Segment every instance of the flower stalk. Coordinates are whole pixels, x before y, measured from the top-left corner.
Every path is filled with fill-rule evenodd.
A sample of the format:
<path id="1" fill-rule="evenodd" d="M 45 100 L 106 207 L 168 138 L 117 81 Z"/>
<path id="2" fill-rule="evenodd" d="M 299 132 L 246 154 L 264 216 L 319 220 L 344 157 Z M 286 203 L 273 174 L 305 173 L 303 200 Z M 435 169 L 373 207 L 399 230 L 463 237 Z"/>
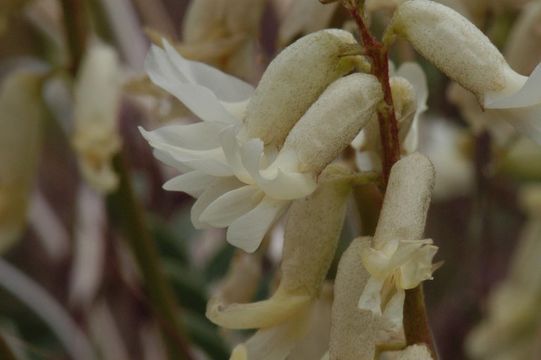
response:
<path id="1" fill-rule="evenodd" d="M 400 159 L 400 146 L 399 139 L 398 124 L 394 110 L 394 106 L 389 79 L 389 69 L 388 50 L 386 45 L 376 39 L 370 32 L 364 21 L 363 17 L 358 6 L 354 5 L 353 2 L 346 1 L 345 6 L 356 23 L 359 31 L 361 44 L 363 45 L 365 54 L 371 61 L 372 67 L 371 72 L 380 82 L 383 93 L 383 102 L 379 107 L 377 112 L 380 131 L 381 142 L 383 149 L 383 162 L 382 166 L 383 174 L 383 184 L 385 189 L 389 178 L 390 170 L 393 164 Z"/>
<path id="2" fill-rule="evenodd" d="M 389 78 L 389 66 L 388 49 L 385 43 L 378 41 L 370 32 L 364 20 L 360 7 L 356 1 L 346 0 L 343 4 L 354 20 L 359 31 L 360 41 L 364 48 L 364 52 L 371 62 L 371 72 L 380 82 L 383 93 L 383 101 L 377 111 L 383 155 L 382 163 L 383 181 L 383 189 L 386 189 L 390 174 L 391 168 L 400 158 L 400 146 L 398 124 L 395 113 Z M 425 343 L 433 356 L 437 360 L 437 352 L 428 320 L 422 285 L 406 291 L 403 322 L 407 345 Z"/>

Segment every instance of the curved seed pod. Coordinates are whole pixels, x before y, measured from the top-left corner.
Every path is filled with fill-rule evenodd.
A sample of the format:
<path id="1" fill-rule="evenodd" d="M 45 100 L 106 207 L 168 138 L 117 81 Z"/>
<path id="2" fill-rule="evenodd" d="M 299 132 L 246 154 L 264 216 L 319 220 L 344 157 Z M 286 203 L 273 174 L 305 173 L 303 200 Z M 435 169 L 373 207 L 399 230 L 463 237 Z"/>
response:
<path id="1" fill-rule="evenodd" d="M 0 123 L 2 127 L 0 134 L 0 254 L 8 248 L 15 242 L 23 229 L 26 221 L 26 211 L 36 172 L 43 117 L 45 110 L 40 98 L 42 76 L 36 73 L 19 70 L 4 78 L 0 91 Z"/>
<path id="2" fill-rule="evenodd" d="M 339 264 L 335 282 L 335 292 L 332 310 L 331 331 L 329 357 L 332 360 L 374 360 L 377 344 L 390 342 L 394 338 L 397 342 L 396 334 L 392 333 L 392 324 L 383 317 L 376 315 L 369 311 L 357 308 L 357 302 L 371 275 L 363 267 L 358 254 L 370 247 L 370 237 L 355 238 L 342 256 Z"/>
<path id="3" fill-rule="evenodd" d="M 310 34 L 301 38 L 281 52 L 270 64 L 265 72 L 248 105 L 245 120 L 245 127 L 241 132 L 241 136 L 248 138 L 260 138 L 266 144 L 273 144 L 280 147 L 290 130 L 330 83 L 347 73 L 353 68 L 354 63 L 352 58 L 345 56 L 351 54 L 352 50 L 357 44 L 352 34 L 343 30 L 329 29 Z"/>
<path id="4" fill-rule="evenodd" d="M 445 6 L 432 1 L 424 0 L 409 0 L 400 5 L 396 11 L 392 23 L 392 28 L 394 32 L 408 39 L 417 50 L 443 72 L 464 87 L 476 94 L 482 104 L 488 97 L 506 95 L 516 92 L 524 84 L 525 78 L 511 69 L 500 52 L 478 28 L 457 12 Z"/>
<path id="5" fill-rule="evenodd" d="M 285 232 L 281 282 L 275 294 L 269 300 L 246 304 L 222 304 L 219 299 L 212 299 L 207 306 L 207 317 L 216 324 L 230 329 L 263 328 L 277 325 L 291 318 L 310 305 L 313 299 L 318 296 L 323 282 L 333 257 L 344 219 L 347 198 L 353 177 L 348 169 L 341 165 L 331 165 L 323 172 L 320 186 L 310 197 L 295 201 L 291 208 Z"/>
<path id="6" fill-rule="evenodd" d="M 290 164 L 295 163 L 299 172 L 313 172 L 317 174 L 329 163 L 334 160 L 345 147 L 350 144 L 353 139 L 371 118 L 375 111 L 377 105 L 383 98 L 382 90 L 377 79 L 371 75 L 358 73 L 347 76 L 336 81 L 328 87 L 322 95 L 308 110 L 290 132 L 276 161 L 279 167 L 285 168 Z"/>

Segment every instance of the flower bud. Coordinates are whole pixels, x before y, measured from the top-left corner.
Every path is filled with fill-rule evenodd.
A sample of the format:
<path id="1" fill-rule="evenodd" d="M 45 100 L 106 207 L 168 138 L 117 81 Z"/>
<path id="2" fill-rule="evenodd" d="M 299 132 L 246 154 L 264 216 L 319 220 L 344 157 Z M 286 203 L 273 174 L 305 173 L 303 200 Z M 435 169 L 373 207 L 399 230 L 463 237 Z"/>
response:
<path id="1" fill-rule="evenodd" d="M 357 44 L 352 34 L 342 30 L 333 29 L 320 31 L 303 37 L 282 51 L 269 65 L 257 87 L 248 105 L 241 137 L 248 138 L 259 138 L 266 144 L 273 144 L 280 147 L 290 130 L 330 83 L 347 73 L 353 68 L 353 60 L 348 56 Z"/>
<path id="2" fill-rule="evenodd" d="M 380 248 L 389 241 L 394 239 L 409 240 L 416 240 L 421 238 L 424 231 L 427 213 L 429 207 L 435 176 L 434 169 L 428 158 L 418 153 L 415 153 L 399 161 L 392 167 L 383 204 L 374 237 L 374 248 Z"/>
<path id="3" fill-rule="evenodd" d="M 290 132 L 278 157 L 276 163 L 285 168 L 292 163 L 293 158 L 299 172 L 313 172 L 317 174 L 329 163 L 334 160 L 345 147 L 350 144 L 353 139 L 370 119 L 376 110 L 376 106 L 383 98 L 382 90 L 377 79 L 371 75 L 357 73 L 347 76 L 336 81 L 328 87 L 318 100 L 313 104 Z"/>
<path id="4" fill-rule="evenodd" d="M 118 58 L 113 48 L 100 44 L 95 44 L 88 49 L 76 81 L 74 97 L 74 132 L 72 141 L 78 155 L 79 165 L 83 175 L 90 185 L 102 192 L 109 192 L 114 190 L 118 183 L 118 179 L 112 168 L 111 160 L 113 156 L 120 148 L 121 141 L 117 131 L 117 121 L 120 99 L 121 86 L 120 82 Z"/>
<path id="5" fill-rule="evenodd" d="M 521 88 L 524 78 L 513 72 L 499 51 L 481 31 L 468 20 L 454 10 L 433 1 L 423 0 L 409 0 L 400 5 L 396 11 L 392 23 L 392 28 L 398 34 L 407 38 L 418 51 L 449 77 L 477 95 L 481 103 L 492 94 L 511 93 Z"/>

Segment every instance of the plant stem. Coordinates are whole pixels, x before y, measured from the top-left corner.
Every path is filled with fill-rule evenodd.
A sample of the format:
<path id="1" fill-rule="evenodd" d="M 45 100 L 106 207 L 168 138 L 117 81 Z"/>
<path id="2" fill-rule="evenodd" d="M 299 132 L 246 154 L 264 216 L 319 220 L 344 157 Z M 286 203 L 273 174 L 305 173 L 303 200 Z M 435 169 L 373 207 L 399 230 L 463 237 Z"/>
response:
<path id="1" fill-rule="evenodd" d="M 371 35 L 357 7 L 351 5 L 346 7 L 357 24 L 361 42 L 364 48 L 366 56 L 369 57 L 372 63 L 372 74 L 377 78 L 381 85 L 383 93 L 383 102 L 378 110 L 378 119 L 380 131 L 380 137 L 383 150 L 383 156 L 382 163 L 384 186 L 385 188 L 388 181 L 392 165 L 400 159 L 400 148 L 398 132 L 398 124 L 395 113 L 389 78 L 388 50 L 385 46 Z"/>
<path id="2" fill-rule="evenodd" d="M 148 232 L 141 207 L 134 193 L 127 168 L 121 152 L 114 158 L 113 163 L 116 172 L 119 176 L 119 184 L 118 189 L 108 197 L 108 206 L 111 216 L 121 227 L 128 241 L 142 276 L 150 304 L 158 320 L 165 343 L 168 349 L 170 359 L 192 359 L 184 333 L 179 320 L 179 312 L 174 299 L 172 291 L 164 276 L 156 247 Z"/>
<path id="3" fill-rule="evenodd" d="M 383 93 L 383 102 L 377 111 L 380 135 L 383 152 L 382 166 L 383 178 L 383 188 L 386 189 L 392 167 L 400 158 L 401 153 L 398 132 L 398 127 L 389 79 L 389 67 L 388 50 L 385 45 L 372 36 L 355 1 L 345 1 L 344 5 L 356 23 L 359 31 L 360 41 L 364 48 L 365 54 L 372 62 L 371 72 L 380 82 Z M 408 345 L 423 343 L 428 347 L 434 359 L 437 359 L 437 353 L 427 316 L 422 286 L 421 285 L 413 289 L 407 290 L 404 305 L 404 315 L 403 322 L 406 339 Z"/>
<path id="4" fill-rule="evenodd" d="M 61 4 L 63 12 L 63 18 L 67 43 L 71 57 L 69 69 L 75 75 L 82 59 L 86 47 L 87 33 L 87 24 L 84 6 L 84 0 L 61 0 Z"/>

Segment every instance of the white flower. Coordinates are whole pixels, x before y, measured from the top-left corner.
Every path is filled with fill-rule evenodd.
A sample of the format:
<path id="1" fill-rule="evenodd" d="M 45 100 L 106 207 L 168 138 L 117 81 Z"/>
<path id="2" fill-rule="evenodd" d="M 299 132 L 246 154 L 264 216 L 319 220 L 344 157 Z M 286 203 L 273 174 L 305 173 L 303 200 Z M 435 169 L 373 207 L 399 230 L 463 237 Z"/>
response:
<path id="1" fill-rule="evenodd" d="M 337 30 L 327 30 L 304 37 L 286 49 L 272 62 L 246 107 L 246 101 L 253 90 L 248 85 L 205 65 L 185 60 L 164 41 L 165 50 L 153 46 L 147 62 L 148 73 L 154 82 L 176 96 L 204 122 L 183 126 L 170 126 L 150 132 L 140 130 L 155 150 L 156 157 L 186 173 L 164 184 L 165 189 L 187 192 L 198 199 L 192 209 L 192 221 L 196 227 L 228 227 L 227 238 L 230 243 L 249 252 L 255 251 L 268 229 L 294 199 L 305 197 L 315 190 L 317 177 L 326 165 L 334 159 L 371 116 L 382 96 L 378 81 L 370 75 L 354 74 L 340 79 L 325 89 L 328 84 L 350 69 L 352 65 L 349 60 L 339 57 L 340 52 L 348 50 L 352 34 Z M 336 123 L 328 122 L 340 111 L 340 121 Z M 306 73 L 314 71 L 313 76 Z"/>
<path id="2" fill-rule="evenodd" d="M 394 32 L 407 38 L 418 51 L 448 76 L 475 94 L 484 108 L 504 110 L 510 112 L 508 119 L 517 129 L 537 142 L 541 142 L 541 64 L 527 77 L 518 74 L 509 66 L 500 52 L 478 28 L 457 12 L 443 5 L 428 0 L 409 0 L 400 5 L 395 14 L 392 27 Z"/>
<path id="3" fill-rule="evenodd" d="M 88 48 L 76 80 L 74 92 L 74 132 L 72 136 L 72 141 L 78 156 L 79 166 L 83 175 L 90 185 L 102 192 L 112 192 L 118 184 L 118 179 L 112 168 L 111 160 L 113 156 L 120 148 L 121 141 L 117 131 L 117 121 L 121 91 L 121 86 L 118 59 L 114 49 L 107 45 L 95 43 Z"/>
<path id="4" fill-rule="evenodd" d="M 368 310 L 377 315 L 381 315 L 399 328 L 402 323 L 403 304 L 405 296 L 404 290 L 416 287 L 423 281 L 431 278 L 431 274 L 436 269 L 432 265 L 432 259 L 437 250 L 430 240 L 418 240 L 423 234 L 430 197 L 434 182 L 434 168 L 428 159 L 421 154 L 415 153 L 400 160 L 392 167 L 383 205 L 375 232 L 372 247 L 364 250 L 360 254 L 363 265 L 371 275 L 359 299 L 358 305 L 360 309 Z"/>

